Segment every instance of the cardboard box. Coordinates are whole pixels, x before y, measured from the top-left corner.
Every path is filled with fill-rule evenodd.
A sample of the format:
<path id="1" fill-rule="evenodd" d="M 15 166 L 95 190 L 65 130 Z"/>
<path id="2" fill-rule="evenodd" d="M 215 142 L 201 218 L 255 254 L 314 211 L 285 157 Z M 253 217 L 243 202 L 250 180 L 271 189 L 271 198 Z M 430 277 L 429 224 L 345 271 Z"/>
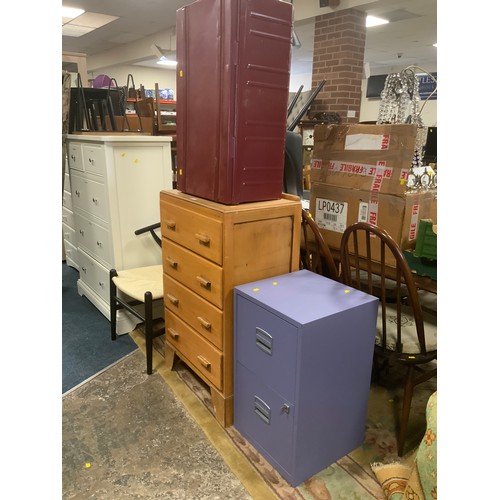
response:
<path id="1" fill-rule="evenodd" d="M 317 223 L 324 238 L 329 247 L 334 250 L 339 250 L 343 233 L 348 226 L 358 221 L 367 221 L 384 228 L 400 246 L 402 250 L 415 248 L 419 222 L 420 219 L 428 219 L 437 220 L 435 199 L 436 195 L 435 191 L 419 192 L 409 192 L 401 196 L 355 189 L 338 187 L 319 183 L 312 183 L 310 202 L 310 212 Z M 378 249 L 372 247 L 372 258 L 380 262 L 380 253 Z M 362 251 L 366 256 L 366 247 Z"/>
<path id="2" fill-rule="evenodd" d="M 355 124 L 351 125 L 316 125 L 314 129 L 314 147 L 311 160 L 311 182 L 318 182 L 334 186 L 364 190 L 403 196 L 406 191 L 406 183 L 411 166 L 416 144 L 417 134 L 425 133 L 425 129 L 417 129 L 416 125 L 408 124 L 384 125 L 370 125 Z"/>

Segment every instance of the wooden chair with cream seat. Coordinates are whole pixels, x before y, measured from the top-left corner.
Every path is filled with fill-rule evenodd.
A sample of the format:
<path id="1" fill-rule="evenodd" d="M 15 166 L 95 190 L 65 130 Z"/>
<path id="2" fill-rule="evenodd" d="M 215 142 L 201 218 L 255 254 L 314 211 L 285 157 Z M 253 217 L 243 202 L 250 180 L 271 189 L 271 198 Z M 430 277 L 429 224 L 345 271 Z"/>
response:
<path id="1" fill-rule="evenodd" d="M 415 284 L 411 270 L 401 250 L 394 240 L 384 229 L 365 222 L 358 222 L 347 227 L 342 237 L 340 251 L 342 280 L 345 284 L 379 297 L 379 312 L 376 332 L 374 332 L 375 350 L 374 363 L 380 360 L 388 362 L 389 367 L 397 363 L 404 367 L 405 375 L 402 409 L 397 432 L 397 441 L 398 455 L 402 457 L 406 437 L 413 393 L 415 386 L 437 375 L 437 315 L 424 311 L 421 306 L 418 290 Z M 394 300 L 387 301 L 387 292 L 390 288 Z M 374 283 L 378 288 L 375 292 Z"/>
<path id="2" fill-rule="evenodd" d="M 314 220 L 309 212 L 302 208 L 302 219 L 301 224 L 302 230 L 300 256 L 300 268 L 308 270 L 340 282 L 338 269 L 331 252 L 323 237 L 317 224 Z"/>
<path id="3" fill-rule="evenodd" d="M 153 339 L 165 333 L 164 322 L 153 318 L 153 305 L 155 301 L 163 300 L 163 275 L 162 264 L 116 271 L 115 269 L 110 269 L 110 307 L 111 339 L 115 341 L 117 337 L 116 326 L 117 311 L 124 309 L 140 320 L 144 325 L 146 345 L 146 354 L 147 374 L 152 374 Z M 161 240 L 155 232 L 161 226 L 157 223 L 135 231 L 136 236 L 149 231 L 157 244 L 161 247 Z"/>

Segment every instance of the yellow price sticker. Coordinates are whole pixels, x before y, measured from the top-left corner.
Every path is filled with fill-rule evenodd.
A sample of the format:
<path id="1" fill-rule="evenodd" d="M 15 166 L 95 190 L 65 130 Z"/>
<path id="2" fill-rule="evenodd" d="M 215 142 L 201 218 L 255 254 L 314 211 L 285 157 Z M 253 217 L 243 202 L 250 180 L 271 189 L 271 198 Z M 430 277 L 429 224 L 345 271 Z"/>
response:
<path id="1" fill-rule="evenodd" d="M 257 287 L 253 289 L 254 292 L 258 292 L 259 290 L 259 288 Z"/>

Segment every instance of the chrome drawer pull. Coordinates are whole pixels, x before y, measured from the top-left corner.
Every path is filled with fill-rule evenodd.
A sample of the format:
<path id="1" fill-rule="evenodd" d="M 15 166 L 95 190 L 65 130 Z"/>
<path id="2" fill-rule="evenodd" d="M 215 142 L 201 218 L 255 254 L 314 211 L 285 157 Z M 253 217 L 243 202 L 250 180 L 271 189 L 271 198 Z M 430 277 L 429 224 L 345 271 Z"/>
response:
<path id="1" fill-rule="evenodd" d="M 202 244 L 208 246 L 210 243 L 210 238 L 207 236 L 201 233 L 196 233 L 195 236 L 200 242 Z"/>
<path id="2" fill-rule="evenodd" d="M 201 324 L 205 329 L 210 331 L 211 329 L 211 323 L 206 320 L 202 317 L 197 317 L 197 318 Z"/>
<path id="3" fill-rule="evenodd" d="M 165 224 L 167 228 L 173 231 L 175 231 L 176 227 L 176 225 L 175 221 L 165 221 Z"/>
<path id="4" fill-rule="evenodd" d="M 169 266 L 173 268 L 173 269 L 177 269 L 177 267 L 178 263 L 170 257 L 167 257 L 166 260 Z"/>
<path id="5" fill-rule="evenodd" d="M 169 328 L 167 330 L 169 334 L 173 339 L 177 340 L 179 337 L 179 333 L 174 330 L 175 329 Z"/>
<path id="6" fill-rule="evenodd" d="M 212 289 L 211 288 L 211 282 L 202 276 L 199 275 L 195 277 L 200 283 L 202 287 L 206 288 L 208 290 Z"/>
<path id="7" fill-rule="evenodd" d="M 281 411 L 281 413 L 284 413 L 289 414 L 290 408 L 291 407 L 287 404 L 285 402 L 282 406 Z"/>
<path id="8" fill-rule="evenodd" d="M 167 294 L 167 297 L 171 303 L 175 306 L 178 306 L 179 300 L 179 299 L 174 296 L 170 294 Z"/>
<path id="9" fill-rule="evenodd" d="M 198 359 L 205 369 L 210 370 L 211 367 L 211 363 L 202 356 L 200 355 L 196 357 L 198 358 Z"/>

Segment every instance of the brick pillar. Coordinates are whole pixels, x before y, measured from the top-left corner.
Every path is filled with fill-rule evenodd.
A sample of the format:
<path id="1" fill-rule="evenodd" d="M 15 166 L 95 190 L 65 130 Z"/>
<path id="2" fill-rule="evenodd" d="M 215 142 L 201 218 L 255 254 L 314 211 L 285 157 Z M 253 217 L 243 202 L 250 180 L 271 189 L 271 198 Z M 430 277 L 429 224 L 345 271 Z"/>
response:
<path id="1" fill-rule="evenodd" d="M 361 84 L 362 80 L 366 31 L 365 21 L 366 13 L 352 9 L 347 9 L 316 17 L 312 79 L 312 89 L 316 88 L 321 80 L 325 79 L 326 83 L 309 110 L 309 117 L 313 117 L 316 112 L 337 112 L 341 117 L 343 123 L 358 123 L 361 101 Z M 355 111 L 355 118 L 347 118 L 347 110 Z"/>

